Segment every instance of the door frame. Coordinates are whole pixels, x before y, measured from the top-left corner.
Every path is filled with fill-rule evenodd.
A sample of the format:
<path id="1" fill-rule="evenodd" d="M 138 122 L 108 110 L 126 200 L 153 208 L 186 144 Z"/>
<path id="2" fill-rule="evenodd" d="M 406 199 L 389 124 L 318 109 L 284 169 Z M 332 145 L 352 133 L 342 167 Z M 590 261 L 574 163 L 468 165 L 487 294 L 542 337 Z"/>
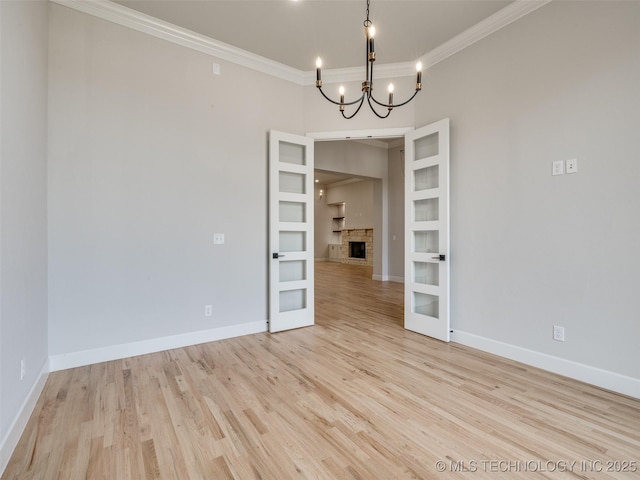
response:
<path id="1" fill-rule="evenodd" d="M 416 127 L 398 127 L 394 128 L 374 129 L 334 131 L 307 132 L 305 136 L 312 138 L 316 141 L 328 141 L 347 140 L 366 139 L 387 138 L 391 138 L 395 137 L 399 138 L 403 138 L 406 133 L 416 129 Z"/>

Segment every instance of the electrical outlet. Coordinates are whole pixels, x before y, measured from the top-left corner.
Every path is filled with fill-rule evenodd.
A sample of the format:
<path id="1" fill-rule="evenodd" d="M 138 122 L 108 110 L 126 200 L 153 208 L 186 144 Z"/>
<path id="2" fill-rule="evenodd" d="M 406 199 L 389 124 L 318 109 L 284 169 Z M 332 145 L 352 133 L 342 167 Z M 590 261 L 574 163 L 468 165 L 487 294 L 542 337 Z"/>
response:
<path id="1" fill-rule="evenodd" d="M 212 305 L 205 305 L 205 316 L 208 317 L 212 316 L 213 314 L 213 309 Z"/>
<path id="2" fill-rule="evenodd" d="M 562 160 L 556 160 L 558 161 L 553 161 L 552 166 L 552 175 L 563 175 L 564 173 L 564 161 Z"/>
<path id="3" fill-rule="evenodd" d="M 223 233 L 215 233 L 214 236 L 214 241 L 213 243 L 217 245 L 221 245 L 225 243 L 225 237 Z"/>
<path id="4" fill-rule="evenodd" d="M 578 159 L 570 159 L 566 160 L 566 173 L 568 174 L 575 173 L 578 171 L 577 160 Z"/>
<path id="5" fill-rule="evenodd" d="M 20 379 L 23 380 L 26 375 L 26 361 L 24 357 L 21 360 Z"/>
<path id="6" fill-rule="evenodd" d="M 564 342 L 565 340 L 565 332 L 564 327 L 554 325 L 553 330 L 553 338 L 555 341 L 559 341 Z"/>

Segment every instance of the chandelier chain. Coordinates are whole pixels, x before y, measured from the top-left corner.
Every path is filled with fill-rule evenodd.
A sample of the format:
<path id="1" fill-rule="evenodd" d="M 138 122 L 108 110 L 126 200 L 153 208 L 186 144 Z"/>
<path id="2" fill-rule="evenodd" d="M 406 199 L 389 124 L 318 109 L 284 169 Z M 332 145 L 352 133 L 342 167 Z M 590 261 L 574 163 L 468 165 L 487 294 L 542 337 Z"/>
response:
<path id="1" fill-rule="evenodd" d="M 370 0 L 367 0 L 366 15 L 366 19 L 363 23 L 364 27 L 368 27 L 372 25 L 372 23 L 369 18 L 370 10 Z"/>

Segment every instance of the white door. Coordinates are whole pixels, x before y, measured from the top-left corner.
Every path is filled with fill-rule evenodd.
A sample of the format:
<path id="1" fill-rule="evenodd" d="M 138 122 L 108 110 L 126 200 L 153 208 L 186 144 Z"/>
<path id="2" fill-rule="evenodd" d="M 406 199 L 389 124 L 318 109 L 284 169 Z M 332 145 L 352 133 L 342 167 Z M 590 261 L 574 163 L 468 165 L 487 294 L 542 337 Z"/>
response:
<path id="1" fill-rule="evenodd" d="M 448 342 L 450 338 L 449 307 L 449 119 L 445 119 L 405 134 L 405 303 L 404 324 L 407 329 Z"/>
<path id="2" fill-rule="evenodd" d="M 269 332 L 275 332 L 312 325 L 314 321 L 314 175 L 313 139 L 306 137 L 270 130 L 269 139 L 269 154 L 270 176 L 269 205 L 270 210 L 269 221 L 270 270 L 269 291 Z"/>

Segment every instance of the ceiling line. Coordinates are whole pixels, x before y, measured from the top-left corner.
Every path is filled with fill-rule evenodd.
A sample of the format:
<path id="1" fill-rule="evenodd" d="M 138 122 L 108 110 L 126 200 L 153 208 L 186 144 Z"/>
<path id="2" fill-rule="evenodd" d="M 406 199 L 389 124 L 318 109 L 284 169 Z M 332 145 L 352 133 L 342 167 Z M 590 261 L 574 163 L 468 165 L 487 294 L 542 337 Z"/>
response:
<path id="1" fill-rule="evenodd" d="M 107 0 L 49 0 L 52 2 L 185 47 L 303 86 L 315 85 L 315 70 L 303 71 L 200 34 Z M 421 61 L 426 69 L 438 63 L 550 2 L 552 0 L 516 0 L 510 4 L 422 56 Z M 376 78 L 395 78 L 415 75 L 415 63 L 410 62 L 376 65 Z M 323 82 L 328 83 L 359 81 L 362 76 L 362 67 L 343 68 L 323 70 Z"/>

